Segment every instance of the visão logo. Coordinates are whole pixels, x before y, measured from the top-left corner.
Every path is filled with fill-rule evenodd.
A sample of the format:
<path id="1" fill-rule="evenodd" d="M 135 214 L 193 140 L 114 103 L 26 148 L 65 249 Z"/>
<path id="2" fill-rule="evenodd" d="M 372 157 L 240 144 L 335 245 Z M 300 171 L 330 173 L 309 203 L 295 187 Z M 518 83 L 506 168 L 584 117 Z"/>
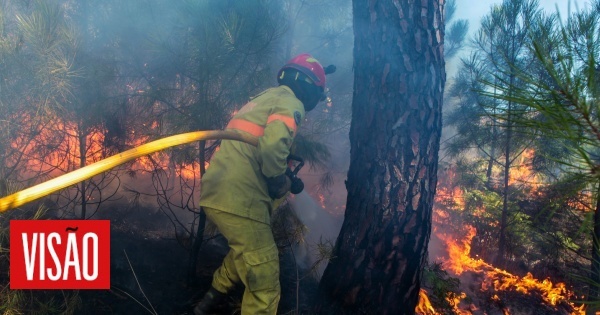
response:
<path id="1" fill-rule="evenodd" d="M 10 289 L 110 289 L 110 220 L 10 220 Z"/>

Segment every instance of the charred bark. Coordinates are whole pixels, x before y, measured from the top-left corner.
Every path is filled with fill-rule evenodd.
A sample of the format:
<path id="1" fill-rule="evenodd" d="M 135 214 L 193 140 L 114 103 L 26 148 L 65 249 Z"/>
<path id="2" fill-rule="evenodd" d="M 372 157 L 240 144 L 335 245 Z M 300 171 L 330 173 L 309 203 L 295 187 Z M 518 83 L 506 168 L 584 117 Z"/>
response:
<path id="1" fill-rule="evenodd" d="M 350 132 L 351 150 L 351 161 L 346 185 L 348 192 L 345 220 L 335 246 L 333 256 L 321 280 L 317 312 L 324 314 L 366 313 L 371 314 L 413 314 L 417 303 L 423 266 L 426 260 L 427 248 L 431 230 L 431 215 L 437 180 L 436 176 L 441 125 L 441 113 L 445 76 L 443 52 L 444 24 L 442 15 L 444 2 L 440 0 L 409 1 L 405 0 L 375 1 L 354 0 L 354 91 L 352 107 L 352 123 Z"/>

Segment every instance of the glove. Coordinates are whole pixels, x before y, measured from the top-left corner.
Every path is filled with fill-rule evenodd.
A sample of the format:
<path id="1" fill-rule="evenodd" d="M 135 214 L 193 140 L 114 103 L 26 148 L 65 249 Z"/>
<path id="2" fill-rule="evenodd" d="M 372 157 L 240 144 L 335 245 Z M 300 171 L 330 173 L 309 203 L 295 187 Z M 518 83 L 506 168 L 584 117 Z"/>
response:
<path id="1" fill-rule="evenodd" d="M 273 200 L 281 198 L 290 190 L 292 182 L 290 178 L 285 174 L 281 174 L 281 175 L 269 178 L 266 179 L 267 183 L 268 191 L 269 195 Z"/>

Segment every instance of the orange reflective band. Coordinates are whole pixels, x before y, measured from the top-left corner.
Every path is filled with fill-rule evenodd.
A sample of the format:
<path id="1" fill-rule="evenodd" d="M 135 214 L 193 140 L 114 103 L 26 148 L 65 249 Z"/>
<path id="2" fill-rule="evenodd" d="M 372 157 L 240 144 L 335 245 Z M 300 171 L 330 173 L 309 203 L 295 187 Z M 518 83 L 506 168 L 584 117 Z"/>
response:
<path id="1" fill-rule="evenodd" d="M 267 124 L 277 120 L 281 121 L 290 129 L 295 133 L 297 128 L 296 123 L 293 117 L 291 117 L 279 114 L 273 114 L 268 117 Z"/>
<path id="2" fill-rule="evenodd" d="M 226 128 L 227 129 L 235 129 L 240 130 L 246 132 L 255 137 L 260 137 L 264 135 L 264 127 L 246 120 L 240 119 L 232 119 L 228 124 Z"/>

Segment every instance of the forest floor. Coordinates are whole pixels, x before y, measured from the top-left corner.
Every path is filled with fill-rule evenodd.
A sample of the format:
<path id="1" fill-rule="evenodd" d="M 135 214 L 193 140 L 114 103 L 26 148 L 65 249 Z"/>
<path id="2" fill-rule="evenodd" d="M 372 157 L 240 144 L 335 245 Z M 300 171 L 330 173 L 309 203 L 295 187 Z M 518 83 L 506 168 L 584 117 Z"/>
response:
<path id="1" fill-rule="evenodd" d="M 69 314 L 190 314 L 193 306 L 210 287 L 213 273 L 220 264 L 228 249 L 226 240 L 221 235 L 206 239 L 199 252 L 194 279 L 188 278 L 189 241 L 177 237 L 172 224 L 162 212 L 153 212 L 148 209 L 128 210 L 107 209 L 107 215 L 99 214 L 97 219 L 111 219 L 111 290 L 79 290 L 78 301 L 71 306 Z M 462 312 L 437 309 L 442 314 L 504 315 L 577 314 L 565 301 L 554 307 L 546 304 L 538 292 L 526 294 L 512 290 L 502 291 L 481 290 L 482 274 L 478 272 L 467 272 L 461 276 L 460 282 L 464 284 L 462 289 L 468 296 Z M 280 279 L 282 291 L 278 314 L 311 314 L 311 308 L 318 284 L 314 276 L 305 269 L 302 259 L 296 259 L 300 254 L 289 246 L 280 247 Z M 65 308 L 60 306 L 68 300 L 67 296 L 74 295 L 74 291 L 46 291 L 32 290 L 25 293 L 17 314 L 63 314 Z M 239 314 L 243 290 L 242 286 L 230 293 L 216 314 Z M 8 288 L 8 255 L 0 255 L 0 308 L 0 313 L 7 314 L 6 300 L 1 295 Z M 56 311 L 48 311 L 41 304 L 54 301 Z"/>
<path id="2" fill-rule="evenodd" d="M 199 253 L 195 279 L 188 281 L 187 268 L 189 260 L 189 251 L 183 243 L 175 237 L 173 226 L 161 212 L 151 214 L 138 214 L 132 221 L 132 216 L 121 218 L 111 218 L 111 290 L 80 290 L 81 304 L 75 314 L 192 314 L 191 308 L 210 287 L 213 272 L 217 269 L 227 252 L 227 242 L 221 235 L 204 241 Z M 278 314 L 304 314 L 308 312 L 312 292 L 316 292 L 317 282 L 313 277 L 305 277 L 300 280 L 300 286 L 296 286 L 297 274 L 302 275 L 307 273 L 304 269 L 297 272 L 292 250 L 280 249 L 282 294 Z M 242 286 L 230 294 L 226 302 L 221 305 L 218 314 L 239 314 L 243 290 Z"/>

